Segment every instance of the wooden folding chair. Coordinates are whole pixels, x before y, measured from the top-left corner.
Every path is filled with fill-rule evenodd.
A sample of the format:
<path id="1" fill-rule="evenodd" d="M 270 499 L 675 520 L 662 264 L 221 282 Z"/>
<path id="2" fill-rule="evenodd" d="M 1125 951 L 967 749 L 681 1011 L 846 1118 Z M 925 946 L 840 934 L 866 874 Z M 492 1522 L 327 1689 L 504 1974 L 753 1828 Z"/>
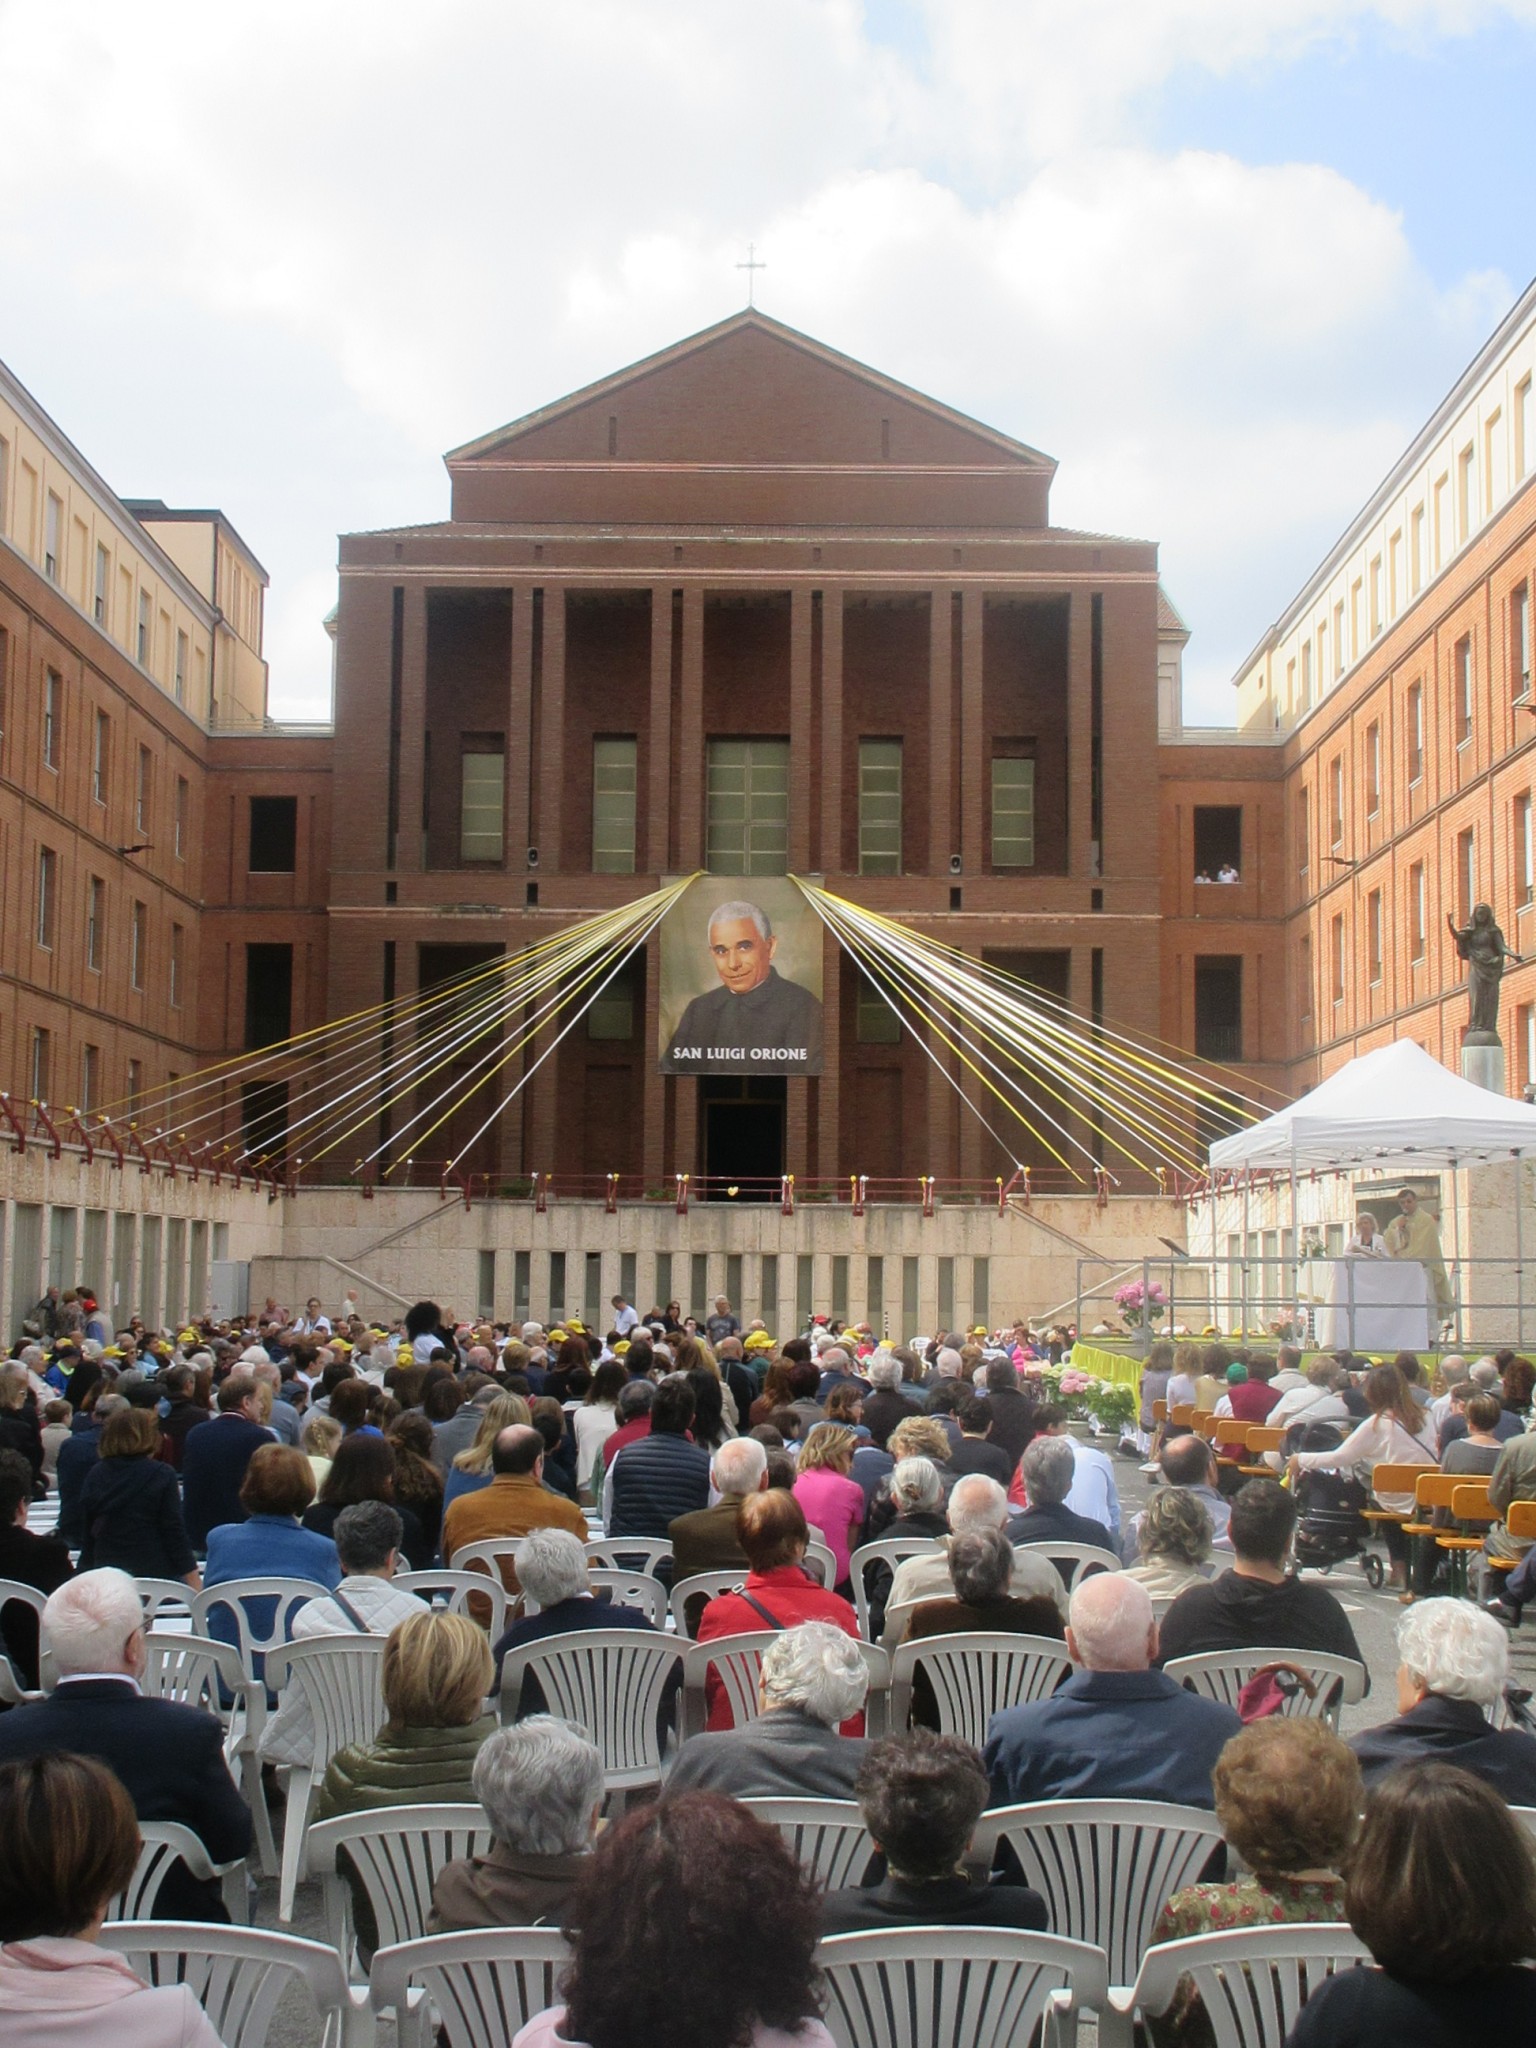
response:
<path id="1" fill-rule="evenodd" d="M 1280 1452 L 1286 1433 L 1285 1429 L 1262 1425 L 1249 1425 L 1244 1446 L 1248 1461 L 1238 1466 L 1242 1476 L 1277 1477 L 1275 1469 L 1263 1462 L 1263 1454 Z"/>
<path id="2" fill-rule="evenodd" d="M 1536 1542 L 1536 1500 L 1522 1500 L 1512 1502 L 1503 1520 L 1507 1536 L 1517 1541 Z M 1486 1559 L 1487 1568 L 1502 1573 L 1510 1572 L 1521 1562 L 1521 1558 L 1504 1558 L 1490 1555 Z"/>
<path id="3" fill-rule="evenodd" d="M 1435 1539 L 1444 1531 L 1433 1519 L 1435 1510 L 1450 1511 L 1454 1492 L 1462 1480 L 1458 1475 L 1441 1473 L 1437 1468 L 1420 1468 L 1415 1485 L 1415 1512 L 1400 1524 L 1408 1543 L 1410 1565 L 1416 1570 L 1423 1561 L 1424 1551 L 1434 1546 Z"/>
<path id="4" fill-rule="evenodd" d="M 1487 1478 L 1471 1481 L 1461 1478 L 1454 1491 L 1450 1504 L 1451 1513 L 1458 1525 L 1457 1532 L 1439 1532 L 1436 1537 L 1436 1546 L 1449 1554 L 1451 1590 L 1454 1597 L 1467 1597 L 1469 1590 L 1469 1570 L 1471 1555 L 1482 1551 L 1487 1530 L 1500 1520 L 1500 1512 L 1489 1504 Z"/>
<path id="5" fill-rule="evenodd" d="M 1250 1424 L 1235 1419 L 1223 1418 L 1215 1422 L 1212 1440 L 1218 1464 L 1237 1470 L 1241 1464 L 1241 1453 L 1245 1452 Z"/>
<path id="6" fill-rule="evenodd" d="M 1173 1404 L 1168 1413 L 1167 1419 L 1170 1425 L 1180 1428 L 1188 1428 L 1193 1427 L 1197 1411 L 1193 1403 Z"/>
<path id="7" fill-rule="evenodd" d="M 1419 1463 L 1405 1464 L 1378 1463 L 1372 1470 L 1371 1488 L 1377 1497 L 1384 1493 L 1409 1494 L 1418 1502 L 1417 1487 L 1423 1477 L 1434 1474 L 1435 1468 Z M 1364 1518 L 1375 1523 L 1404 1525 L 1415 1517 L 1377 1506 L 1363 1509 Z"/>

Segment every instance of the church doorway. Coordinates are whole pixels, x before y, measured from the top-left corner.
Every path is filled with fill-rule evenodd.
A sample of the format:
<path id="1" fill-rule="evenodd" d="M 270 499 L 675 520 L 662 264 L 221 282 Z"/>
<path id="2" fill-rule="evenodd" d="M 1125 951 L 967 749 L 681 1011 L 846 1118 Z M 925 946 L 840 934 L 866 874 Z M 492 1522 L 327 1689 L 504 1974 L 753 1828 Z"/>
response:
<path id="1" fill-rule="evenodd" d="M 784 1170 L 787 1081 L 784 1077 L 701 1077 L 699 1081 L 705 1176 L 710 1200 L 760 1201 L 778 1200 Z"/>

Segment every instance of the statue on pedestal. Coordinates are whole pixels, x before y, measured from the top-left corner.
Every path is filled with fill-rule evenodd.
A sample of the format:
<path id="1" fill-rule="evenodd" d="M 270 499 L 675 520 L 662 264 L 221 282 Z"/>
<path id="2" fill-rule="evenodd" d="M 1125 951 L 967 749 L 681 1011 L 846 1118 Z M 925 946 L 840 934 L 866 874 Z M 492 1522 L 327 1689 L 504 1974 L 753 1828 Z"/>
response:
<path id="1" fill-rule="evenodd" d="M 1469 964 L 1468 987 L 1470 1006 L 1470 1026 L 1465 1043 L 1472 1045 L 1501 1045 L 1497 1027 L 1501 979 L 1507 963 L 1521 964 L 1521 956 L 1508 949 L 1490 905 L 1482 902 L 1474 907 L 1468 926 L 1459 928 L 1448 914 L 1447 924 L 1461 958 Z"/>

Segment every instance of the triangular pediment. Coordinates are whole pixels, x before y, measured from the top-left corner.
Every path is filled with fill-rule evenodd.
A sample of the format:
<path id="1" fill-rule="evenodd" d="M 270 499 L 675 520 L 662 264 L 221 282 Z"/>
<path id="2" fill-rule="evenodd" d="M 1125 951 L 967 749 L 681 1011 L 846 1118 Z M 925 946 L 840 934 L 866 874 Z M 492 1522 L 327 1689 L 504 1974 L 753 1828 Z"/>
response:
<path id="1" fill-rule="evenodd" d="M 448 453 L 449 471 L 462 473 L 484 466 L 598 464 L 840 467 L 878 465 L 1032 472 L 1047 480 L 1056 469 L 1053 459 L 786 326 L 752 308 Z"/>

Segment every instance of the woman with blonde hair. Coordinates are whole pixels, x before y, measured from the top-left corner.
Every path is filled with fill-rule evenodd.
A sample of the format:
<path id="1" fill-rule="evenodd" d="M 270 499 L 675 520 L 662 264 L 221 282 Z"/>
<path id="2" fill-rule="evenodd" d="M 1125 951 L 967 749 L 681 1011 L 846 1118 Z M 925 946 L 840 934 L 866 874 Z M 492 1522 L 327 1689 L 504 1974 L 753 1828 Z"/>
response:
<path id="1" fill-rule="evenodd" d="M 1203 1502 L 1186 1487 L 1164 1485 L 1154 1489 L 1139 1523 L 1139 1562 L 1125 1570 L 1124 1576 L 1142 1584 L 1154 1600 L 1174 1598 L 1191 1585 L 1204 1582 L 1214 1536 L 1212 1519 Z"/>
<path id="2" fill-rule="evenodd" d="M 313 1475 L 315 1496 L 322 1489 L 329 1474 L 336 1450 L 343 1437 L 342 1426 L 327 1414 L 313 1413 L 307 1415 L 301 1428 L 299 1448 L 308 1460 Z"/>
<path id="3" fill-rule="evenodd" d="M 816 1529 L 835 1555 L 835 1589 L 844 1593 L 850 1586 L 850 1555 L 861 1531 L 866 1511 L 863 1489 L 849 1475 L 857 1440 L 853 1430 L 839 1423 L 825 1422 L 813 1425 L 800 1448 L 793 1491 L 809 1525 Z"/>
<path id="4" fill-rule="evenodd" d="M 361 1811 L 419 1804 L 477 1805 L 472 1776 L 476 1754 L 497 1725 L 496 1716 L 484 1710 L 495 1672 L 486 1634 L 467 1616 L 432 1609 L 400 1621 L 385 1640 L 381 1676 L 386 1718 L 373 1743 L 350 1745 L 334 1754 L 321 1785 L 313 1817 L 318 1820 Z M 377 1944 L 377 1928 L 365 1891 L 354 1883 L 354 1914 L 360 1948 L 368 1955 Z"/>
<path id="5" fill-rule="evenodd" d="M 531 1409 L 523 1396 L 513 1393 L 500 1393 L 486 1407 L 471 1446 L 455 1455 L 446 1480 L 443 1501 L 444 1513 L 461 1494 L 475 1492 L 489 1485 L 492 1479 L 492 1452 L 495 1439 L 502 1429 L 517 1424 L 531 1424 Z"/>

